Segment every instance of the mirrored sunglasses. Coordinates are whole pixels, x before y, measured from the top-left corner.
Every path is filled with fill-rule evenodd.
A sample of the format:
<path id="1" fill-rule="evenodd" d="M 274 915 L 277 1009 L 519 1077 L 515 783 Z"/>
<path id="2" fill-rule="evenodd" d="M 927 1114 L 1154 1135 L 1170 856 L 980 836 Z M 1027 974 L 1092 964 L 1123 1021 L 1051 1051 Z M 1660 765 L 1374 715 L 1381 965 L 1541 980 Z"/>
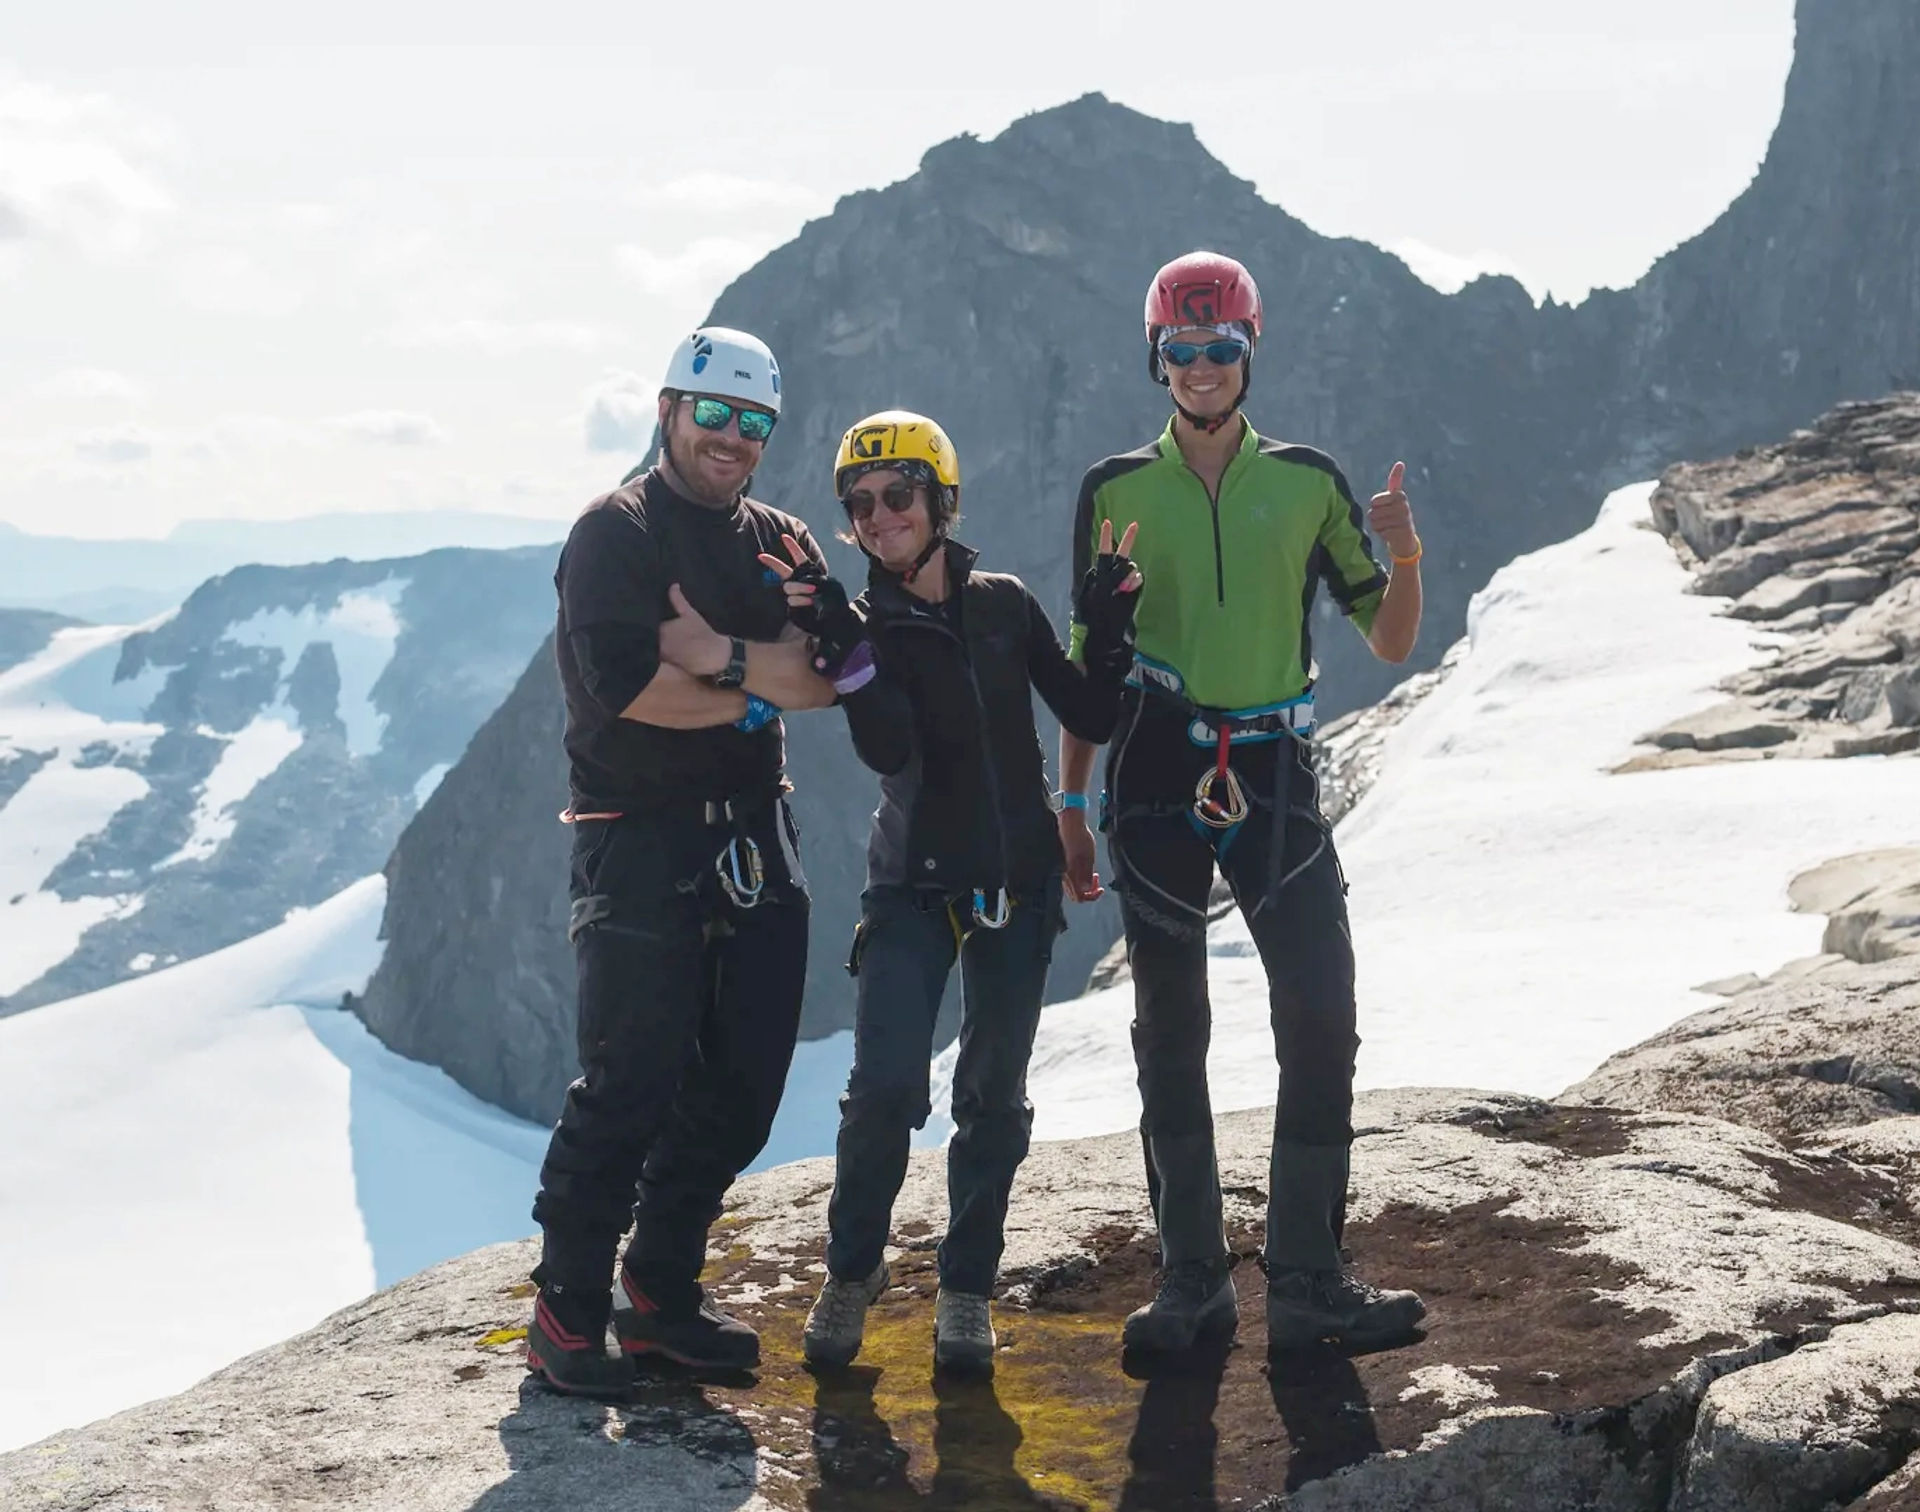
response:
<path id="1" fill-rule="evenodd" d="M 1203 356 L 1211 363 L 1218 366 L 1236 365 L 1246 357 L 1250 347 L 1246 341 L 1237 337 L 1227 337 L 1204 343 L 1162 341 L 1157 350 L 1168 365 L 1183 368 L 1187 367 Z"/>
<path id="2" fill-rule="evenodd" d="M 841 501 L 850 519 L 856 522 L 863 522 L 871 518 L 879 504 L 883 504 L 893 514 L 902 514 L 911 509 L 920 485 L 903 482 L 892 482 L 877 494 L 871 489 L 852 489 Z"/>
<path id="3" fill-rule="evenodd" d="M 737 416 L 739 433 L 744 440 L 763 443 L 769 438 L 778 418 L 769 412 L 737 406 L 715 398 L 702 397 L 692 400 L 692 413 L 695 424 L 712 432 L 722 430 Z"/>

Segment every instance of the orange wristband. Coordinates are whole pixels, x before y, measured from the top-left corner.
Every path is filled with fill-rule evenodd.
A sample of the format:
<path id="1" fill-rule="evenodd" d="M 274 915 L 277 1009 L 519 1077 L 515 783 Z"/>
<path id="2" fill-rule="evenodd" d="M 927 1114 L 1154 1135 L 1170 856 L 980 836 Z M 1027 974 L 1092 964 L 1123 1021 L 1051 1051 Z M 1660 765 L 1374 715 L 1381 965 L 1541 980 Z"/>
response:
<path id="1" fill-rule="evenodd" d="M 1396 565 L 1412 565 L 1417 563 L 1422 559 L 1424 552 L 1424 547 L 1417 535 L 1415 549 L 1412 555 L 1403 557 L 1390 551 L 1391 561 Z"/>

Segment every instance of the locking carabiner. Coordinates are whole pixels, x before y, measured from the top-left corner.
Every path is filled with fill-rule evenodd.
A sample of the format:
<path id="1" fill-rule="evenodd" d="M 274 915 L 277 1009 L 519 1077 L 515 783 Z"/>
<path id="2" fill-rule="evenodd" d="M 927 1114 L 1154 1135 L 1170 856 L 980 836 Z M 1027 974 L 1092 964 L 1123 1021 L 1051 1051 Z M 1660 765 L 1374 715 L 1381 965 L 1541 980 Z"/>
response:
<path id="1" fill-rule="evenodd" d="M 1010 922 L 1011 914 L 1010 900 L 1005 887 L 996 890 L 994 913 L 988 914 L 985 889 L 976 888 L 973 892 L 973 915 L 978 926 L 991 930 L 1003 929 Z"/>
<path id="2" fill-rule="evenodd" d="M 1199 777 L 1195 790 L 1193 813 L 1201 823 L 1211 828 L 1223 830 L 1231 829 L 1245 821 L 1251 809 L 1239 779 L 1230 766 L 1231 724 L 1222 716 L 1219 725 L 1216 764 Z M 1215 796 L 1215 786 L 1224 788 L 1224 799 Z"/>
<path id="3" fill-rule="evenodd" d="M 759 846 L 751 836 L 740 835 L 733 838 L 716 858 L 715 868 L 722 889 L 735 907 L 743 911 L 752 909 L 760 902 L 765 884 L 764 866 Z"/>

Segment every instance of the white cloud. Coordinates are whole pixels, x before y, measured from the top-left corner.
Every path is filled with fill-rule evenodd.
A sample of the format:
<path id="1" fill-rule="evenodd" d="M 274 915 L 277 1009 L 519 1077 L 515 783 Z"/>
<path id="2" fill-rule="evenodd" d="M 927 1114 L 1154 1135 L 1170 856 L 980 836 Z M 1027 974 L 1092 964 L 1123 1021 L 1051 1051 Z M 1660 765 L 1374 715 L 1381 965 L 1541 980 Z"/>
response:
<path id="1" fill-rule="evenodd" d="M 759 260 L 765 249 L 735 238 L 706 237 L 695 240 L 678 253 L 666 254 L 633 243 L 616 246 L 615 262 L 620 271 L 636 281 L 643 292 L 656 297 L 677 296 L 704 304 L 730 280 Z"/>
<path id="2" fill-rule="evenodd" d="M 142 159 L 151 156 L 159 138 L 154 131 L 135 122 L 103 95 L 73 95 L 0 73 L 0 241 L 51 240 L 95 254 L 122 254 L 137 248 L 149 219 L 173 208 L 171 197 Z"/>
<path id="3" fill-rule="evenodd" d="M 193 307 L 215 313 L 279 318 L 296 312 L 306 301 L 306 288 L 264 269 L 250 251 L 238 246 L 206 245 L 188 251 L 175 269 L 175 287 Z"/>
<path id="4" fill-rule="evenodd" d="M 336 207 L 321 202 L 299 201 L 282 204 L 276 209 L 274 217 L 280 228 L 290 232 L 307 233 L 332 229 L 339 224 L 341 216 Z"/>
<path id="5" fill-rule="evenodd" d="M 360 440 L 398 446 L 434 445 L 445 441 L 445 436 L 439 425 L 428 415 L 404 411 L 362 411 L 329 419 L 323 423 L 328 430 Z"/>
<path id="6" fill-rule="evenodd" d="M 1486 252 L 1467 254 L 1452 253 L 1415 239 L 1404 238 L 1385 245 L 1385 250 L 1400 258 L 1418 278 L 1442 293 L 1455 293 L 1477 278 L 1490 274 L 1510 276 L 1519 281 L 1537 303 L 1545 296 L 1545 287 L 1510 260 L 1498 254 Z"/>
<path id="7" fill-rule="evenodd" d="M 314 438 L 310 430 L 303 426 L 278 417 L 253 413 L 229 413 L 218 417 L 208 426 L 204 437 L 195 438 L 225 454 L 280 449 L 295 445 L 311 444 Z"/>
<path id="8" fill-rule="evenodd" d="M 630 371 L 618 370 L 610 372 L 585 394 L 584 432 L 587 446 L 591 451 L 633 453 L 644 449 L 651 439 L 657 418 L 657 386 Z"/>
<path id="9" fill-rule="evenodd" d="M 95 403 L 117 403 L 135 405 L 143 403 L 146 397 L 145 391 L 134 380 L 116 371 L 88 368 L 66 370 L 36 385 L 35 392 L 50 398 Z"/>
<path id="10" fill-rule="evenodd" d="M 393 345 L 408 348 L 440 348 L 475 351 L 491 355 L 505 355 L 540 349 L 588 351 L 614 343 L 618 339 L 615 332 L 588 324 L 556 320 L 508 321 L 480 318 L 471 318 L 399 328 L 388 336 Z"/>
<path id="11" fill-rule="evenodd" d="M 87 462 L 122 465 L 145 461 L 153 455 L 154 439 L 151 433 L 132 426 L 88 432 L 76 437 L 73 444 L 74 453 L 81 460 Z"/>
<path id="12" fill-rule="evenodd" d="M 682 211 L 703 211 L 739 214 L 762 209 L 786 214 L 819 212 L 826 208 L 826 196 L 800 185 L 725 174 L 699 173 L 640 188 L 633 198 L 643 207 Z"/>

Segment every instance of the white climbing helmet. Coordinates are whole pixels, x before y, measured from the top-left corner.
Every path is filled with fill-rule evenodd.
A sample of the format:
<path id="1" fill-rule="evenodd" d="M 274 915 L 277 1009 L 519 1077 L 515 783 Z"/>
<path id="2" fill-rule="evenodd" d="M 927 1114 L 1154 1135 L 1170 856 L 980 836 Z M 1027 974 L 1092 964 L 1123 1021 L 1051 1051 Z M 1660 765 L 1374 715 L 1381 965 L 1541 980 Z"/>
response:
<path id="1" fill-rule="evenodd" d="M 777 415 L 781 408 L 781 386 L 778 365 L 768 345 L 748 333 L 723 327 L 708 327 L 698 330 L 676 346 L 661 387 L 683 393 L 702 394 L 738 400 Z"/>

